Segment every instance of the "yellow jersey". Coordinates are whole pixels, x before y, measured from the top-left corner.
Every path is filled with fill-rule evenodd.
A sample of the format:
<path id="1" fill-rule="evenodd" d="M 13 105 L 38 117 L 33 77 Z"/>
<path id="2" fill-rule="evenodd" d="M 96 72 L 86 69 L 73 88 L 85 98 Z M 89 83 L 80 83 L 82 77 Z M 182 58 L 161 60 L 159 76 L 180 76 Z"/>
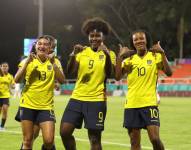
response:
<path id="1" fill-rule="evenodd" d="M 116 55 L 114 51 L 110 50 L 109 52 L 111 60 L 112 65 L 114 65 L 115 67 L 116 63 Z"/>
<path id="2" fill-rule="evenodd" d="M 14 85 L 14 80 L 12 75 L 9 73 L 8 74 L 1 76 L 0 77 L 0 98 L 10 98 L 11 94 L 10 93 L 10 87 L 13 83 Z"/>
<path id="3" fill-rule="evenodd" d="M 43 110 L 48 110 L 53 109 L 54 105 L 53 97 L 54 95 L 53 90 L 54 92 L 55 73 L 53 69 L 53 66 L 49 60 L 46 60 L 46 61 L 42 63 L 39 59 L 33 59 L 33 61 L 29 63 L 26 69 L 25 80 L 25 85 L 23 89 L 22 94 L 20 101 L 20 106 L 32 109 Z M 55 62 L 60 69 L 62 68 L 59 60 L 57 59 Z M 20 68 L 25 63 L 22 63 L 26 60 L 23 60 L 19 65 Z"/>
<path id="4" fill-rule="evenodd" d="M 125 108 L 139 108 L 149 106 L 157 106 L 157 99 L 156 88 L 158 76 L 158 70 L 162 69 L 162 58 L 160 53 L 156 53 L 154 56 L 152 52 L 147 52 L 147 54 L 142 58 L 140 57 L 136 54 L 129 58 L 127 58 L 123 61 L 122 66 L 123 68 L 131 62 L 132 66 L 131 70 L 127 75 L 128 86 L 128 90 L 126 96 L 127 100 L 125 104 Z"/>
<path id="5" fill-rule="evenodd" d="M 86 47 L 83 51 L 77 54 L 75 59 L 79 64 L 77 79 L 74 90 L 73 90 L 71 98 L 77 99 L 83 101 L 102 101 L 106 100 L 106 89 L 105 80 L 106 82 L 105 65 L 106 57 L 103 51 L 94 52 L 90 47 Z"/>

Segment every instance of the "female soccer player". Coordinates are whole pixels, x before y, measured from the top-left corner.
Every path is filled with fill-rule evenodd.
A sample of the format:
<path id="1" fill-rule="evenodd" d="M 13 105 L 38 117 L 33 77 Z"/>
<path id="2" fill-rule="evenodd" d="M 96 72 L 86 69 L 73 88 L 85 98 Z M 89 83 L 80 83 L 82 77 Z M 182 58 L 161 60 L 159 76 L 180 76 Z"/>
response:
<path id="1" fill-rule="evenodd" d="M 164 147 L 160 139 L 159 134 L 159 128 L 160 124 L 159 119 L 159 111 L 157 105 L 157 97 L 156 88 L 158 76 L 158 70 L 163 70 L 167 76 L 171 76 L 172 72 L 165 54 L 165 52 L 161 47 L 159 42 L 151 47 L 151 40 L 149 35 L 145 31 L 139 30 L 132 33 L 130 37 L 130 48 L 135 50 L 138 52 L 123 61 L 122 55 L 124 51 L 130 51 L 127 47 L 123 48 L 121 47 L 117 58 L 116 73 L 116 79 L 120 80 L 123 75 L 127 74 L 128 85 L 127 100 L 125 104 L 124 117 L 124 127 L 127 128 L 131 143 L 131 150 L 141 150 L 141 129 L 144 128 L 146 129 L 154 150 L 164 150 Z"/>
<path id="2" fill-rule="evenodd" d="M 77 79 L 76 84 L 69 102 L 64 112 L 61 123 L 60 129 L 60 133 L 65 149 L 72 150 L 76 150 L 76 145 L 75 140 L 73 135 L 72 135 L 75 128 L 81 128 L 83 120 L 84 121 L 85 127 L 88 131 L 88 135 L 92 150 L 102 150 L 101 141 L 101 134 L 104 129 L 104 123 L 106 115 L 106 88 L 105 81 L 106 83 L 106 78 L 110 76 L 112 66 L 111 61 L 108 50 L 105 45 L 103 45 L 104 36 L 106 36 L 109 32 L 109 27 L 107 23 L 103 20 L 99 18 L 87 19 L 83 24 L 82 30 L 87 36 L 89 40 L 90 46 L 84 48 L 79 46 L 75 46 L 73 51 L 70 56 L 68 67 L 69 72 L 77 71 Z"/>
<path id="3" fill-rule="evenodd" d="M 35 123 L 38 122 L 41 130 L 44 144 L 43 143 L 42 149 L 44 150 L 53 148 L 54 138 L 55 123 L 54 108 L 53 96 L 54 88 L 54 81 L 56 80 L 61 83 L 63 83 L 65 78 L 60 65 L 56 62 L 54 56 L 49 54 L 51 47 L 51 42 L 45 35 L 37 39 L 36 48 L 36 55 L 33 53 L 30 54 L 27 59 L 20 64 L 20 67 L 15 76 L 15 82 L 18 82 L 24 78 L 25 78 L 26 82 L 22 94 L 20 101 L 20 111 L 21 123 L 23 134 L 23 145 L 22 149 L 32 149 L 34 130 Z"/>
<path id="4" fill-rule="evenodd" d="M 9 66 L 7 62 L 3 62 L 2 64 L 1 62 L 0 68 L 1 72 L 0 79 L 0 115 L 2 112 L 2 117 L 0 126 L 0 130 L 5 130 L 4 126 L 7 119 L 7 116 L 9 104 L 9 99 L 11 94 L 10 93 L 10 88 L 13 88 L 14 83 L 13 76 L 8 72 L 9 68 Z"/>

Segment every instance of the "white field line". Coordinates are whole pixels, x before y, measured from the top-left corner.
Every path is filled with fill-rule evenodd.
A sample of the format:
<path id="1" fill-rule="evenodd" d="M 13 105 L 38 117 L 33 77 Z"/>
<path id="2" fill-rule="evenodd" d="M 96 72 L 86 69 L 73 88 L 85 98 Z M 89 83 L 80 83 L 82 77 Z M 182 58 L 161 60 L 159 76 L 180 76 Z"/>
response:
<path id="1" fill-rule="evenodd" d="M 115 145 L 125 147 L 130 147 L 130 144 L 116 143 L 114 142 L 102 141 L 103 144 L 111 145 Z M 0 132 L 9 133 L 18 134 L 22 134 L 22 132 L 18 131 L 4 130 L 6 131 L 2 131 Z M 88 139 L 76 138 L 75 137 L 76 141 L 89 142 L 89 140 Z M 143 150 L 144 149 L 152 150 L 154 148 L 146 146 L 142 146 Z M 55 136 L 56 139 L 60 139 L 60 136 Z M 165 150 L 169 150 L 171 149 L 167 149 Z"/>

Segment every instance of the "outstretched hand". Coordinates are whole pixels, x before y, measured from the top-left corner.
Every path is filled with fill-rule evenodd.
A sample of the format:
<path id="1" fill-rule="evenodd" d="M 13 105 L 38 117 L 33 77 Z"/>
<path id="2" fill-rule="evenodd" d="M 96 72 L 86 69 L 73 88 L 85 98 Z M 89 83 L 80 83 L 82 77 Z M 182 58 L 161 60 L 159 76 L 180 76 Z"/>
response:
<path id="1" fill-rule="evenodd" d="M 130 55 L 136 52 L 133 50 L 131 50 L 127 47 L 122 47 L 121 43 L 120 45 L 119 43 L 119 50 L 118 57 L 123 58 L 123 57 L 132 56 Z"/>
<path id="2" fill-rule="evenodd" d="M 151 51 L 155 53 L 164 53 L 164 49 L 161 47 L 160 42 L 159 40 L 156 45 L 155 43 L 151 48 Z"/>

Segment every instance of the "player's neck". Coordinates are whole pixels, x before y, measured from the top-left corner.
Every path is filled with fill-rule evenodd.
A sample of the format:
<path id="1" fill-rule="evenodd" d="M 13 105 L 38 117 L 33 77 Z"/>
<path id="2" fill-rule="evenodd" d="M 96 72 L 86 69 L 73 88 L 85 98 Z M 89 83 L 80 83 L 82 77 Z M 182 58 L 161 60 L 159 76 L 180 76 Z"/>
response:
<path id="1" fill-rule="evenodd" d="M 148 51 L 146 49 L 144 50 L 139 50 L 137 51 L 137 55 L 142 58 L 146 55 Z"/>
<path id="2" fill-rule="evenodd" d="M 97 52 L 98 48 L 96 47 L 91 47 L 94 52 Z"/>
<path id="3" fill-rule="evenodd" d="M 42 63 L 46 62 L 47 58 L 45 57 L 41 57 L 37 55 L 38 60 Z"/>

